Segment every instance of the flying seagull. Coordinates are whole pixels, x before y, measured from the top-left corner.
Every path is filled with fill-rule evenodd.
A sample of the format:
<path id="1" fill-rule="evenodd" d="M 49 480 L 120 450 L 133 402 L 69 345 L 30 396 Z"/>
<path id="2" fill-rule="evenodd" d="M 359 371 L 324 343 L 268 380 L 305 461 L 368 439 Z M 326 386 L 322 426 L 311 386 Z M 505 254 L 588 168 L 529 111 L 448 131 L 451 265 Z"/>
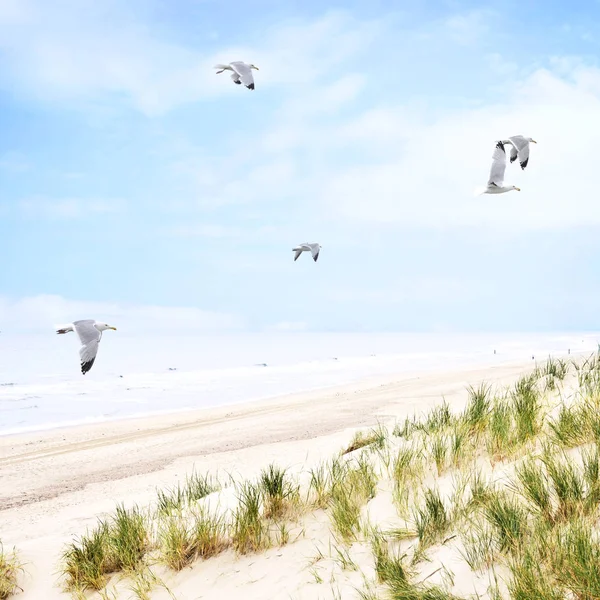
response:
<path id="1" fill-rule="evenodd" d="M 56 334 L 64 334 L 75 331 L 78 335 L 82 345 L 79 352 L 81 361 L 81 369 L 83 376 L 89 371 L 94 363 L 103 331 L 108 330 L 116 330 L 116 328 L 105 323 L 89 319 L 87 320 L 78 320 L 64 327 L 57 328 Z"/>
<path id="2" fill-rule="evenodd" d="M 241 61 L 235 61 L 227 65 L 219 64 L 215 65 L 214 69 L 218 69 L 217 74 L 224 72 L 226 70 L 232 71 L 231 77 L 234 83 L 239 85 L 243 83 L 248 89 L 253 90 L 255 89 L 254 81 L 252 73 L 252 69 L 259 70 L 255 65 L 245 63 Z"/>
<path id="3" fill-rule="evenodd" d="M 292 249 L 295 252 L 294 257 L 294 262 L 298 259 L 302 253 L 306 251 L 310 251 L 315 262 L 317 261 L 321 247 L 320 243 L 303 243 Z"/>
<path id="4" fill-rule="evenodd" d="M 503 142 L 497 141 L 495 149 L 492 158 L 492 163 L 489 180 L 483 193 L 492 194 L 504 193 L 514 190 L 520 191 L 520 188 L 513 186 L 505 186 L 503 185 L 506 166 L 506 155 Z"/>
<path id="5" fill-rule="evenodd" d="M 510 163 L 512 163 L 518 158 L 522 171 L 526 168 L 529 158 L 529 143 L 538 143 L 530 137 L 525 137 L 521 135 L 517 135 L 508 138 L 507 140 L 503 140 L 503 144 L 511 144 L 510 159 Z"/>

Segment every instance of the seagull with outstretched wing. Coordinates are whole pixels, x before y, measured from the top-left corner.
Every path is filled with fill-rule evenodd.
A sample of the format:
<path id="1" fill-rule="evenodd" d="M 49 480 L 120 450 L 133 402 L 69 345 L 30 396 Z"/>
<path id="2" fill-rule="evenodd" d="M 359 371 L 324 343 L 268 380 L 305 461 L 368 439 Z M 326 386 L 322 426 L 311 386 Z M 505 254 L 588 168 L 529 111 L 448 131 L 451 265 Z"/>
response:
<path id="1" fill-rule="evenodd" d="M 294 262 L 298 259 L 303 252 L 311 252 L 312 257 L 315 262 L 317 261 L 319 256 L 320 250 L 322 246 L 318 243 L 304 243 L 299 245 L 292 249 L 294 252 Z"/>
<path id="2" fill-rule="evenodd" d="M 528 166 L 529 157 L 530 143 L 538 143 L 530 137 L 525 137 L 521 135 L 517 135 L 508 138 L 507 140 L 503 140 L 503 144 L 510 144 L 511 146 L 509 159 L 511 164 L 518 158 L 522 171 Z"/>
<path id="3" fill-rule="evenodd" d="M 116 328 L 105 323 L 96 321 L 91 319 L 79 320 L 63 327 L 57 327 L 56 334 L 65 334 L 75 331 L 80 339 L 82 345 L 79 352 L 80 356 L 82 374 L 85 375 L 92 367 L 95 361 L 103 331 L 108 330 L 116 330 Z"/>
<path id="4" fill-rule="evenodd" d="M 227 65 L 221 64 L 215 65 L 214 69 L 218 69 L 217 74 L 224 72 L 226 70 L 232 71 L 231 77 L 234 83 L 239 85 L 242 84 L 250 90 L 254 90 L 255 86 L 252 71 L 252 69 L 259 70 L 255 65 L 246 63 L 242 61 L 233 61 Z"/>

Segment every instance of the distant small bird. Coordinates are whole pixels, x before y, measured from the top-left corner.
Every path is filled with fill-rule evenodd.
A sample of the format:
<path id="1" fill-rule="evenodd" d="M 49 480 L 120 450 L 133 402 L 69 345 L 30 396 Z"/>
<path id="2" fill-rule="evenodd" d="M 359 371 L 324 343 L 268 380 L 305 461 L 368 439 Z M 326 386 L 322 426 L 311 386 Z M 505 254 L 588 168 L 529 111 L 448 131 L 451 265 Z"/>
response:
<path id="1" fill-rule="evenodd" d="M 57 328 L 56 334 L 64 334 L 75 331 L 77 334 L 82 344 L 79 352 L 80 356 L 82 374 L 85 375 L 91 368 L 96 358 L 99 343 L 101 339 L 103 330 L 116 330 L 116 328 L 105 323 L 89 319 L 87 320 L 78 320 L 64 327 Z"/>
<path id="2" fill-rule="evenodd" d="M 318 243 L 303 243 L 292 249 L 295 253 L 294 258 L 294 262 L 298 259 L 302 253 L 310 251 L 312 255 L 314 261 L 316 262 L 319 256 L 320 250 L 323 247 Z"/>
<path id="3" fill-rule="evenodd" d="M 245 63 L 241 61 L 235 61 L 227 65 L 219 64 L 215 65 L 214 69 L 219 69 L 217 72 L 218 75 L 226 70 L 232 71 L 231 77 L 234 83 L 239 85 L 243 83 L 248 89 L 253 90 L 255 89 L 254 79 L 253 78 L 252 69 L 259 70 L 255 65 Z"/>
<path id="4" fill-rule="evenodd" d="M 503 142 L 499 141 L 496 144 L 492 159 L 492 164 L 490 172 L 490 176 L 485 190 L 481 193 L 490 194 L 496 194 L 508 192 L 514 190 L 520 191 L 520 188 L 513 186 L 503 186 L 506 167 L 506 155 Z"/>
<path id="5" fill-rule="evenodd" d="M 529 147 L 530 143 L 538 143 L 530 137 L 525 137 L 521 135 L 517 135 L 508 138 L 507 140 L 502 140 L 502 144 L 510 144 L 511 146 L 509 159 L 511 164 L 518 158 L 522 171 L 527 167 L 529 159 Z"/>

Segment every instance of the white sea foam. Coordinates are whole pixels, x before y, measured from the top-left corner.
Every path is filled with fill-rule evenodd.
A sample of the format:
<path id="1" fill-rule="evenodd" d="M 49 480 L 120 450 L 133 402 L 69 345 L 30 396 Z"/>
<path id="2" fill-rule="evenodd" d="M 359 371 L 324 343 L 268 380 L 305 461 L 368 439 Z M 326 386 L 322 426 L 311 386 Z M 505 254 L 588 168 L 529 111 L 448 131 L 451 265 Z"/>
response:
<path id="1" fill-rule="evenodd" d="M 79 371 L 76 336 L 0 336 L 0 435 L 55 427 L 230 404 L 355 381 L 366 377 L 435 369 L 451 369 L 459 366 L 535 358 L 543 361 L 546 355 L 596 351 L 598 335 L 589 333 L 531 334 L 320 334 L 307 333 L 257 334 L 137 338 L 118 331 L 105 334 L 95 366 L 84 378 Z"/>

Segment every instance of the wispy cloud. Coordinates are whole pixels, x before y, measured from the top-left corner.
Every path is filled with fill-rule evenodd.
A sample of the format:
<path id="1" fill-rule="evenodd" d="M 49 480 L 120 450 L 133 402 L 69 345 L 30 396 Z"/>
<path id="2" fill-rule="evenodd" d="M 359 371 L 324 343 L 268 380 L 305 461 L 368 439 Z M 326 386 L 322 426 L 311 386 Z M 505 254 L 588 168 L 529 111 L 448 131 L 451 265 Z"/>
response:
<path id="1" fill-rule="evenodd" d="M 389 227 L 392 223 L 438 228 L 473 226 L 503 227 L 509 230 L 571 227 L 579 224 L 600 223 L 600 206 L 590 192 L 590 175 L 595 169 L 595 132 L 589 125 L 600 120 L 600 71 L 592 66 L 581 65 L 571 69 L 568 78 L 553 70 L 541 69 L 504 87 L 494 102 L 473 108 L 462 107 L 443 111 L 432 118 L 426 109 L 402 106 L 374 106 L 332 123 L 304 119 L 299 125 L 277 122 L 264 133 L 262 144 L 254 147 L 253 157 L 232 157 L 222 173 L 215 167 L 210 187 L 198 178 L 200 195 L 210 197 L 213 202 L 243 202 L 249 197 L 258 203 L 285 193 L 331 218 Z M 531 136 L 539 142 L 532 147 L 530 164 L 525 173 L 513 164 L 508 167 L 505 180 L 522 188 L 521 192 L 512 192 L 501 197 L 501 210 L 497 199 L 484 196 L 475 199 L 473 192 L 487 182 L 495 140 L 518 133 Z M 274 153 L 288 152 L 289 169 L 264 169 Z M 256 174 L 262 167 L 268 175 L 264 179 Z M 293 168 L 291 164 L 302 164 L 302 171 Z"/>
<path id="2" fill-rule="evenodd" d="M 56 295 L 40 295 L 16 299 L 0 296 L 0 320 L 4 331 L 50 332 L 55 325 L 68 323 L 78 319 L 92 318 L 109 322 L 126 334 L 134 335 L 144 332 L 183 334 L 210 331 L 234 331 L 243 329 L 245 325 L 240 317 L 222 312 L 207 311 L 192 307 L 142 305 L 83 301 L 69 299 Z"/>
<path id="3" fill-rule="evenodd" d="M 37 197 L 20 200 L 17 205 L 20 212 L 30 218 L 69 219 L 80 219 L 92 215 L 96 215 L 116 213 L 123 211 L 125 206 L 125 201 L 117 199 L 71 198 L 58 199 Z"/>
<path id="4" fill-rule="evenodd" d="M 3 67 L 11 83 L 34 93 L 65 102 L 114 101 L 126 98 L 134 108 L 148 115 L 160 115 L 179 105 L 240 92 L 220 77 L 215 77 L 214 64 L 246 57 L 261 66 L 260 87 L 264 89 L 284 83 L 300 86 L 309 84 L 373 40 L 383 23 L 376 21 L 358 21 L 341 12 L 331 12 L 315 22 L 290 21 L 271 28 L 244 47 L 227 47 L 214 52 L 182 46 L 174 40 L 165 41 L 156 35 L 156 23 L 139 21 L 144 12 L 130 10 L 120 3 L 108 2 L 99 4 L 90 0 L 62 0 L 51 5 L 41 0 L 23 0 L 23 8 L 0 11 L 0 34 L 7 59 Z"/>

